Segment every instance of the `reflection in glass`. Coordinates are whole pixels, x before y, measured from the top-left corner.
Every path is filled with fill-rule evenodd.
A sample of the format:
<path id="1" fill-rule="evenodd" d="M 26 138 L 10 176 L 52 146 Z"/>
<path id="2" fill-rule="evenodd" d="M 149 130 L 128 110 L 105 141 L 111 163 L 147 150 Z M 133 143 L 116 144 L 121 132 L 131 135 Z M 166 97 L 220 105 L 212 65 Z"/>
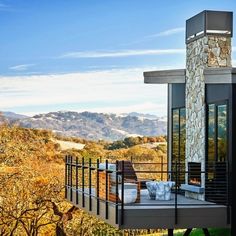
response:
<path id="1" fill-rule="evenodd" d="M 186 115 L 185 108 L 176 108 L 178 109 L 173 109 L 172 118 L 172 171 L 176 171 L 175 167 L 177 162 L 178 171 L 180 171 L 180 173 L 178 176 L 178 183 L 180 184 L 185 182 L 185 153 L 186 133 Z M 176 177 L 174 173 L 172 173 L 172 180 L 175 181 Z"/>
<path id="2" fill-rule="evenodd" d="M 179 109 L 174 109 L 173 112 L 173 117 L 172 121 L 173 126 L 172 141 L 172 150 L 173 148 L 172 155 L 172 166 L 175 165 L 176 161 L 178 161 L 179 151 Z"/>
<path id="3" fill-rule="evenodd" d="M 217 150 L 218 154 L 217 158 L 217 162 L 224 162 L 226 161 L 227 149 L 227 109 L 226 105 L 219 105 L 218 108 L 217 124 L 218 134 L 217 140 L 218 142 Z"/>
<path id="4" fill-rule="evenodd" d="M 215 145 L 216 147 L 215 138 L 215 106 L 214 104 L 210 104 L 208 108 L 208 161 L 208 180 L 210 180 L 214 178 L 214 172 L 215 154 Z"/>
<path id="5" fill-rule="evenodd" d="M 206 166 L 207 168 L 206 191 L 206 200 L 218 203 L 220 203 L 220 201 L 224 201 L 224 196 L 226 196 L 227 188 L 227 182 L 226 178 L 227 168 L 226 169 L 227 163 L 227 131 L 228 133 L 227 124 L 227 104 L 209 104 L 208 107 L 208 135 L 207 139 L 208 143 L 208 147 L 207 154 L 208 154 Z"/>
<path id="6" fill-rule="evenodd" d="M 186 112 L 185 108 L 181 108 L 180 111 L 180 156 L 179 160 L 180 164 L 180 182 L 183 183 L 185 182 L 185 173 L 184 175 L 185 169 L 185 153 L 186 135 Z"/>

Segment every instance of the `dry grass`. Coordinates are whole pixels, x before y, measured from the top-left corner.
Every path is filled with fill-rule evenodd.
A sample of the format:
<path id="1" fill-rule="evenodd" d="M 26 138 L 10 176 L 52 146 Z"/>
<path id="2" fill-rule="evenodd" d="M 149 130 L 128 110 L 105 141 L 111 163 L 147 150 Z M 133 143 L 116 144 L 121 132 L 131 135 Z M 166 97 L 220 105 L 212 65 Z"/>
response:
<path id="1" fill-rule="evenodd" d="M 69 141 L 65 141 L 53 139 L 52 141 L 59 144 L 62 150 L 74 149 L 81 150 L 84 148 L 85 144 L 77 143 Z"/>

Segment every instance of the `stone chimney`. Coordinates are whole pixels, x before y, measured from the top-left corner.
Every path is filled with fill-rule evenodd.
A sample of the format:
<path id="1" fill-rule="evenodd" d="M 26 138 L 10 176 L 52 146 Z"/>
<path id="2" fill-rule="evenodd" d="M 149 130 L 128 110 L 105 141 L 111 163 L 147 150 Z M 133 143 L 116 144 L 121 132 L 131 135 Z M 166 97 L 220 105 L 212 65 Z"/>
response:
<path id="1" fill-rule="evenodd" d="M 204 69 L 208 67 L 214 68 L 225 67 L 231 67 L 231 47 L 232 25 L 232 12 L 210 11 L 204 11 L 186 21 L 186 168 L 188 172 L 188 163 L 191 162 L 201 163 L 201 171 L 205 171 L 205 110 L 205 86 Z M 189 192 L 185 192 L 187 196 L 203 200 L 204 200 L 204 194 L 198 194 Z M 205 180 L 205 175 L 201 173 L 201 187 L 204 188 Z"/>

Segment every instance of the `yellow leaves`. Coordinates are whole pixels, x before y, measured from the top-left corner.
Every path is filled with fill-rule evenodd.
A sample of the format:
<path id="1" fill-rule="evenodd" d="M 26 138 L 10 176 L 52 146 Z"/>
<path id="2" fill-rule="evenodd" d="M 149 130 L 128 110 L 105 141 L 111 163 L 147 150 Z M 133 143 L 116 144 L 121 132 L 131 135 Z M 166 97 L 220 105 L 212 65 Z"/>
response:
<path id="1" fill-rule="evenodd" d="M 0 175 L 13 174 L 19 172 L 19 168 L 17 167 L 12 167 L 6 166 L 2 165 L 4 166 L 0 166 Z"/>
<path id="2" fill-rule="evenodd" d="M 2 125 L 0 128 L 0 164 L 3 163 L 13 166 L 14 165 L 18 165 L 26 159 L 32 158 L 37 159 L 49 160 L 54 160 L 55 158 L 63 164 L 63 159 L 59 152 L 58 147 L 50 140 L 52 133 L 48 131 L 42 130 L 38 130 L 22 128 L 16 126 L 10 127 L 6 125 Z"/>
<path id="3" fill-rule="evenodd" d="M 36 228 L 40 225 L 39 235 L 55 235 L 56 222 L 63 223 L 55 213 L 52 206 L 53 201 L 63 215 L 72 206 L 64 200 L 64 158 L 65 154 L 69 154 L 80 159 L 84 156 L 87 163 L 89 157 L 94 160 L 98 158 L 114 160 L 119 159 L 131 159 L 142 162 L 147 161 L 160 161 L 160 156 L 164 156 L 164 162 L 166 155 L 165 147 L 156 150 L 138 145 L 128 148 L 112 150 L 107 150 L 103 147 L 108 144 L 105 142 L 94 142 L 73 138 L 67 138 L 68 141 L 87 144 L 81 151 L 73 149 L 66 151 L 62 151 L 56 143 L 52 141 L 54 137 L 52 133 L 44 130 L 38 130 L 21 128 L 16 126 L 10 127 L 3 125 L 0 128 L 0 198 L 5 211 L 0 213 L 0 226 L 6 218 L 9 222 L 9 227 L 7 224 L 7 230 L 13 228 L 17 219 L 21 219 L 27 229 L 32 225 Z M 80 235 L 80 231 L 89 235 L 93 235 L 99 232 L 116 232 L 113 228 L 109 227 L 103 222 L 81 211 L 76 211 L 74 218 L 63 225 L 69 235 Z M 21 223 L 13 235 L 26 235 Z M 153 138 L 152 142 L 162 142 L 163 139 L 158 140 Z M 129 139 L 133 143 L 137 143 L 138 139 Z M 145 138 L 143 142 L 149 142 L 150 138 Z"/>
<path id="4" fill-rule="evenodd" d="M 42 187 L 49 184 L 49 179 L 45 177 L 40 177 L 42 176 L 38 177 L 37 177 L 33 179 L 34 186 L 35 185 L 38 187 Z"/>

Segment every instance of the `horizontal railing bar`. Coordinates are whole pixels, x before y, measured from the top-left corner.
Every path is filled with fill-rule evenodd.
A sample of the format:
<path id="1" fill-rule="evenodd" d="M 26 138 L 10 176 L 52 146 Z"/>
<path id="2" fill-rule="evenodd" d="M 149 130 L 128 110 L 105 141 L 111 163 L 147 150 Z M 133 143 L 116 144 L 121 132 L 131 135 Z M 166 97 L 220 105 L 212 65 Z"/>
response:
<path id="1" fill-rule="evenodd" d="M 168 162 L 162 162 L 164 163 L 160 162 L 130 162 L 133 164 L 168 164 Z M 212 167 L 210 166 L 214 166 L 221 167 L 218 165 L 222 164 L 220 165 L 225 166 L 225 162 L 219 162 L 215 164 L 210 162 L 205 162 L 209 165 L 208 166 Z M 76 161 L 74 159 L 72 162 L 69 161 L 65 162 L 69 164 L 73 163 L 76 163 Z M 115 161 L 110 161 L 110 163 L 108 159 L 108 161 L 110 164 L 114 164 L 117 162 Z M 184 162 L 179 162 L 176 164 L 187 164 Z M 92 162 L 90 163 L 95 165 L 96 163 L 97 162 Z M 81 162 L 77 162 L 80 164 L 82 163 L 82 160 L 81 158 L 81 161 Z M 85 161 L 85 163 L 89 163 L 89 161 Z M 193 168 L 198 168 L 196 167 L 190 167 Z M 106 163 L 104 162 L 106 161 L 102 162 L 100 163 Z M 119 160 L 117 161 L 121 161 L 123 160 Z M 79 161 L 80 161 L 80 159 L 78 160 Z M 200 162 L 199 163 L 200 165 Z"/>
<path id="2" fill-rule="evenodd" d="M 70 187 L 68 188 L 72 188 L 72 191 L 73 189 L 76 193 L 76 191 L 80 192 L 81 193 L 85 193 L 83 194 L 89 196 L 93 197 L 94 199 L 98 199 L 103 202 L 107 202 L 106 201 L 105 199 L 99 198 L 92 194 L 90 195 L 90 194 L 86 192 L 82 192 L 84 191 L 78 189 L 78 190 L 75 189 L 77 188 Z M 116 203 L 111 201 L 107 201 L 109 203 L 113 205 L 116 205 Z M 121 205 L 121 203 L 118 203 L 118 205 Z"/>
<path id="3" fill-rule="evenodd" d="M 127 206 L 175 206 L 175 204 L 173 203 L 165 203 L 167 204 L 161 203 L 152 203 L 154 204 L 148 203 L 134 203 L 128 204 L 128 203 L 124 205 Z M 213 206 L 220 205 L 222 204 L 212 203 L 178 203 L 178 206 Z M 98 199 L 103 202 L 106 202 L 106 200 L 102 199 L 103 198 L 98 198 L 94 195 L 90 195 L 95 199 Z M 113 205 L 116 205 L 116 203 L 111 201 L 107 201 L 109 203 Z M 85 195 L 89 196 L 89 193 L 84 192 L 84 196 Z M 75 191 L 76 191 L 76 188 L 70 187 Z M 83 191 L 78 189 L 77 191 L 83 193 L 81 192 Z M 117 204 L 121 206 L 121 203 L 119 203 Z"/>

